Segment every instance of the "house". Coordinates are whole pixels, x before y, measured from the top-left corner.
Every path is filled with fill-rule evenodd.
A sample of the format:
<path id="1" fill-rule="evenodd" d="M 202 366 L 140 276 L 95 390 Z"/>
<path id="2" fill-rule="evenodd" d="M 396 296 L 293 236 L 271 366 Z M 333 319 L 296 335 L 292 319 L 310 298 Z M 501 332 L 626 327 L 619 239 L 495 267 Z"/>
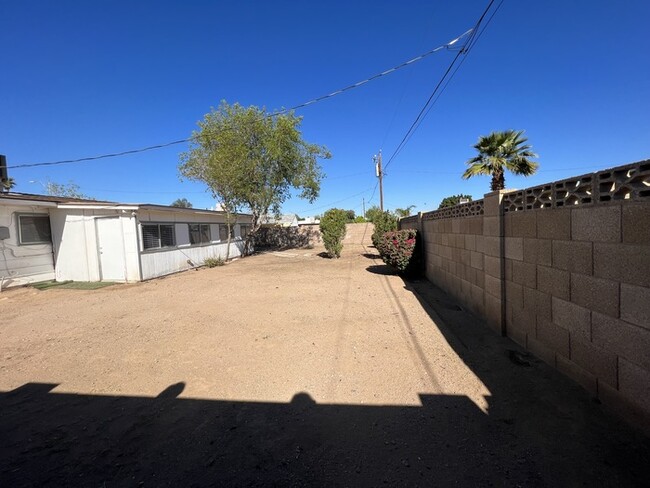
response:
<path id="1" fill-rule="evenodd" d="M 199 266 L 208 257 L 225 257 L 228 235 L 225 212 L 147 204 L 131 204 L 6 192 L 0 194 L 0 288 L 48 280 L 137 282 Z M 241 255 L 244 240 L 250 229 L 251 215 L 239 214 L 231 232 L 230 258 Z"/>
<path id="2" fill-rule="evenodd" d="M 260 222 L 263 227 L 270 227 L 274 226 L 287 227 L 298 227 L 298 217 L 294 214 L 284 214 L 279 216 L 267 215 L 261 217 Z"/>

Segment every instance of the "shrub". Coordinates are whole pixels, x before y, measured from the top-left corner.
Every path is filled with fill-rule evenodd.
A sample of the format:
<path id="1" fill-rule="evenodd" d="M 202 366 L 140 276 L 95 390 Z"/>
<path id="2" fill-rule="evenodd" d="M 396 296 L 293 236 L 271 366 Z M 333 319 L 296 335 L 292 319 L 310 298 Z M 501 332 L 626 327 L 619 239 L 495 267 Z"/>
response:
<path id="1" fill-rule="evenodd" d="M 390 266 L 396 269 L 399 273 L 403 274 L 407 271 L 414 255 L 416 246 L 417 230 L 413 229 L 406 229 L 397 231 L 385 233 L 379 248 L 381 256 L 384 262 Z"/>
<path id="2" fill-rule="evenodd" d="M 374 231 L 371 237 L 374 246 L 381 252 L 380 248 L 382 243 L 382 238 L 385 233 L 397 230 L 397 218 L 391 213 L 387 211 L 381 213 L 374 217 L 373 221 L 374 225 Z"/>
<path id="3" fill-rule="evenodd" d="M 219 266 L 224 266 L 225 262 L 221 257 L 217 257 L 215 258 L 206 258 L 203 263 L 206 267 L 211 268 Z"/>
<path id="4" fill-rule="evenodd" d="M 339 258 L 343 247 L 342 242 L 346 232 L 346 225 L 347 216 L 346 211 L 334 208 L 327 211 L 320 220 L 320 229 L 323 242 L 328 254 L 331 258 L 335 257 Z"/>

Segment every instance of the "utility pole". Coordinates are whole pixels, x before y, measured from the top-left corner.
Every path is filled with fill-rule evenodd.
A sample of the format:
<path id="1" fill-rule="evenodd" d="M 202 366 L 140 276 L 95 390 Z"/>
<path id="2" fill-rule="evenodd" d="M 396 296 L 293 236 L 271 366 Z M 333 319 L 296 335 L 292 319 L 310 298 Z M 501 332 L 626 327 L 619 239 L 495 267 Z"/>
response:
<path id="1" fill-rule="evenodd" d="M 380 204 L 380 209 L 383 213 L 384 209 L 383 200 L 383 181 L 382 158 L 381 149 L 377 155 L 372 159 L 375 161 L 376 169 L 376 174 L 379 180 Z"/>
<path id="2" fill-rule="evenodd" d="M 362 199 L 363 214 L 364 220 L 366 216 L 365 205 L 365 197 L 362 198 Z"/>

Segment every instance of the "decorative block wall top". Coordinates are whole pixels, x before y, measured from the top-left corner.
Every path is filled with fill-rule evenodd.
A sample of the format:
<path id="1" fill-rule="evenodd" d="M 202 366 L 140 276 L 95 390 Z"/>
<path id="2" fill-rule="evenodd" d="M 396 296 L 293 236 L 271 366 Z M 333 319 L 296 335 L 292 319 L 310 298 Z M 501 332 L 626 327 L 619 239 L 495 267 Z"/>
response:
<path id="1" fill-rule="evenodd" d="M 558 208 L 579 205 L 583 206 L 618 200 L 636 200 L 650 198 L 650 160 L 644 161 L 571 178 L 505 194 L 503 198 L 503 204 L 504 212 L 511 212 L 549 208 Z"/>
<path id="2" fill-rule="evenodd" d="M 468 217 L 473 216 L 483 215 L 484 211 L 484 203 L 483 198 L 479 200 L 473 201 L 457 205 L 452 207 L 448 207 L 434 211 L 428 212 L 422 214 L 422 220 L 434 220 L 452 218 Z"/>

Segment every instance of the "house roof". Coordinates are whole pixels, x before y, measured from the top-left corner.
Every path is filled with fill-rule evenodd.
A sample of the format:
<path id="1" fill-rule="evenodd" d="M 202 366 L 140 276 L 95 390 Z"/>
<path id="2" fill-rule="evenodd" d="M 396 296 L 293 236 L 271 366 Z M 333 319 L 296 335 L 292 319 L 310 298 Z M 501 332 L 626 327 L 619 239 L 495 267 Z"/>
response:
<path id="1" fill-rule="evenodd" d="M 3 198 L 17 200 L 38 201 L 54 203 L 73 204 L 117 204 L 116 202 L 87 199 L 74 198 L 70 197 L 65 197 L 35 194 L 12 192 L 0 192 L 0 198 Z"/>
<path id="2" fill-rule="evenodd" d="M 104 207 L 108 206 L 115 207 L 137 207 L 138 209 L 156 211 L 168 211 L 198 213 L 225 214 L 227 212 L 213 210 L 193 208 L 176 207 L 156 204 L 138 203 L 124 203 L 109 201 L 85 199 L 33 194 L 12 192 L 0 192 L 0 199 L 14 200 L 34 202 L 42 202 L 46 204 L 55 204 L 58 206 L 77 206 L 81 207 L 92 206 Z M 249 214 L 240 213 L 237 215 L 249 216 Z"/>

